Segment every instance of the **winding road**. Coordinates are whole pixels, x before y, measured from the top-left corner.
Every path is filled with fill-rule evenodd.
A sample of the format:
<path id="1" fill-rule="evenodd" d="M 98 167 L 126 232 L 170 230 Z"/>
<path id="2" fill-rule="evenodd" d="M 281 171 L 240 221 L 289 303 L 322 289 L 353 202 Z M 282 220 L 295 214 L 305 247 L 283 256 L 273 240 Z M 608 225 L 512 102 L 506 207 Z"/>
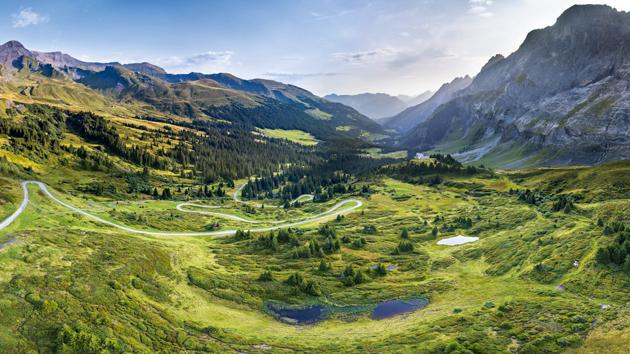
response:
<path id="1" fill-rule="evenodd" d="M 212 236 L 223 236 L 235 234 L 237 230 L 228 230 L 201 232 L 164 232 L 140 230 L 117 224 L 92 214 L 68 204 L 55 197 L 48 189 L 44 183 L 37 181 L 23 181 L 21 184 L 24 194 L 23 200 L 17 210 L 5 220 L 0 223 L 0 230 L 4 229 L 17 219 L 17 218 L 25 209 L 29 202 L 29 196 L 28 185 L 30 184 L 38 186 L 40 190 L 52 200 L 58 204 L 72 211 L 80 214 L 100 223 L 125 231 L 138 234 L 161 236 L 170 236 L 174 237 L 179 236 L 189 237 Z M 249 229 L 252 232 L 262 232 L 302 225 L 313 222 L 325 219 L 336 215 L 348 213 L 359 208 L 363 205 L 362 201 L 355 199 L 347 199 L 336 204 L 325 212 L 309 217 L 288 221 L 287 220 L 270 222 L 281 224 L 268 227 Z M 205 208 L 217 208 L 213 206 L 207 206 L 190 203 L 183 203 L 176 206 L 179 211 L 190 213 L 195 213 L 225 217 L 235 220 L 250 223 L 260 223 L 261 221 L 245 219 L 234 215 L 221 213 L 202 211 L 197 211 L 184 209 L 185 206 L 191 206 Z M 237 202 L 243 202 L 238 199 L 238 194 L 243 187 L 240 187 L 234 194 L 233 199 Z M 310 195 L 302 195 L 292 202 L 305 197 L 312 199 Z M 350 206 L 342 208 L 350 203 Z"/>

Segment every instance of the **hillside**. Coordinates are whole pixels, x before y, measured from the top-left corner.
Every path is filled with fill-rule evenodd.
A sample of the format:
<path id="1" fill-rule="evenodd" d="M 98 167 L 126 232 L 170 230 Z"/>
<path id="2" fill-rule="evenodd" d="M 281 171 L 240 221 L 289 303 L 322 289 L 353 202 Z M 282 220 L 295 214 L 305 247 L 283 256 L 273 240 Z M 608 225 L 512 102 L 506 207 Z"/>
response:
<path id="1" fill-rule="evenodd" d="M 576 6 L 565 11 L 553 26 L 531 32 L 517 51 L 506 57 L 498 55 L 490 60 L 467 88 L 459 92 L 455 98 L 443 104 L 404 138 L 404 145 L 414 149 L 452 152 L 465 161 L 508 167 L 540 165 L 588 165 L 630 157 L 630 135 L 627 128 L 630 124 L 630 109 L 627 103 L 628 59 L 630 55 L 630 14 L 599 5 Z"/>
<path id="2" fill-rule="evenodd" d="M 456 78 L 448 83 L 443 84 L 430 98 L 418 104 L 408 108 L 396 115 L 382 120 L 382 123 L 385 127 L 397 130 L 401 134 L 407 133 L 425 121 L 441 105 L 449 101 L 455 97 L 472 82 L 472 78 L 465 76 L 466 77 Z"/>
<path id="3" fill-rule="evenodd" d="M 5 87 L 4 98 L 12 102 L 55 104 L 80 110 L 91 109 L 103 114 L 123 117 L 127 114 L 137 118 L 152 117 L 167 121 L 228 121 L 260 128 L 299 130 L 313 134 L 320 140 L 325 140 L 348 137 L 376 141 L 387 137 L 380 126 L 350 107 L 328 101 L 298 87 L 268 80 L 244 80 L 229 74 L 205 74 L 195 73 L 173 75 L 150 63 L 87 63 L 60 52 L 45 53 L 27 50 L 20 42 L 11 41 L 0 46 L 1 83 Z"/>
<path id="4" fill-rule="evenodd" d="M 491 57 L 476 76 L 457 77 L 436 91 L 414 96 L 375 94 L 319 96 L 301 87 L 268 79 L 245 79 L 216 68 L 226 68 L 304 83 L 314 88 L 359 90 L 361 85 L 404 90 L 423 85 L 402 81 L 421 77 L 427 81 L 468 64 L 459 62 L 519 33 L 500 26 L 516 26 L 526 13 L 549 7 L 549 1 L 391 1 L 363 4 L 340 1 L 212 1 L 185 2 L 113 2 L 4 4 L 8 32 L 33 41 L 43 39 L 75 49 L 82 59 L 123 52 L 118 58 L 152 58 L 169 70 L 142 60 L 101 63 L 80 60 L 66 53 L 34 51 L 13 40 L 0 45 L 0 354 L 296 353 L 525 354 L 629 354 L 630 346 L 630 14 L 602 5 L 572 6 L 551 26 L 530 32 L 515 53 Z"/>

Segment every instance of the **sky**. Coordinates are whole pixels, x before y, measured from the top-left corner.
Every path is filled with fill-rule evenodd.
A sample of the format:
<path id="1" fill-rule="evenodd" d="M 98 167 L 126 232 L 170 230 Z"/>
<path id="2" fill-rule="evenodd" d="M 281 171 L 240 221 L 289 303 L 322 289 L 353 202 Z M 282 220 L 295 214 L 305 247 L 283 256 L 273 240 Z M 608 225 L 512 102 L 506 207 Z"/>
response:
<path id="1" fill-rule="evenodd" d="M 321 95 L 332 93 L 353 94 L 365 92 L 416 95 L 427 90 L 435 90 L 455 77 L 476 74 L 489 58 L 496 54 L 507 55 L 516 50 L 530 30 L 551 25 L 566 8 L 578 3 L 606 3 L 620 10 L 630 11 L 630 0 L 589 1 L 549 0 L 226 0 L 185 1 L 50 0 L 0 1 L 0 16 L 6 16 L 0 23 L 0 42 L 18 40 L 31 50 L 64 52 L 84 61 L 152 62 L 173 73 L 201 72 L 205 73 L 228 72 L 243 78 L 265 78 L 295 84 Z"/>

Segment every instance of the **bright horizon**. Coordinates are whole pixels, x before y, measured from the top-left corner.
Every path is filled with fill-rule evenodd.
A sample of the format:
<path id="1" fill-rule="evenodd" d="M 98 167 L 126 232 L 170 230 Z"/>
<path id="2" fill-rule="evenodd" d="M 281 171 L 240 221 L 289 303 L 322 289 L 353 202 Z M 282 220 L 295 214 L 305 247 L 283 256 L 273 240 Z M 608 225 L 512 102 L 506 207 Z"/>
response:
<path id="1" fill-rule="evenodd" d="M 322 1 L 315 4 L 305 0 L 294 1 L 282 0 L 253 4 L 247 1 L 213 2 L 192 1 L 185 6 L 173 7 L 170 2 L 79 1 L 67 0 L 58 2 L 25 1 L 20 4 L 8 3 L 0 4 L 5 20 L 0 25 L 3 35 L 2 41 L 19 40 L 30 50 L 63 52 L 85 61 L 151 62 L 173 73 L 202 72 L 206 73 L 227 72 L 243 78 L 264 78 L 297 85 L 320 95 L 380 92 L 391 94 L 417 95 L 427 90 L 434 91 L 457 76 L 476 75 L 489 58 L 496 54 L 508 55 L 517 49 L 529 31 L 551 25 L 562 12 L 573 4 L 604 3 L 623 11 L 630 11 L 630 2 L 621 0 L 601 1 L 567 1 L 523 0 L 371 1 Z"/>

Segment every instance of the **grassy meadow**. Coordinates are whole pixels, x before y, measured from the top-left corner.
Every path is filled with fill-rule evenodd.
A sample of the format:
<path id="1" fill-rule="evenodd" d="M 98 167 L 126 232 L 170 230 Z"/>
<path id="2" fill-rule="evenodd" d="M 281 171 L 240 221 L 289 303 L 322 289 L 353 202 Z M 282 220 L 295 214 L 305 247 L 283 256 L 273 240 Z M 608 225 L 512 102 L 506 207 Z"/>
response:
<path id="1" fill-rule="evenodd" d="M 369 185 L 370 193 L 356 194 L 365 206 L 342 218 L 304 225 L 291 231 L 292 239 L 269 248 L 258 234 L 241 240 L 234 237 L 156 237 L 131 234 L 102 225 L 59 206 L 31 186 L 31 202 L 17 221 L 0 233 L 0 240 L 18 240 L 0 252 L 0 352 L 58 351 L 217 352 L 384 352 L 578 352 L 624 352 L 630 332 L 627 323 L 628 279 L 626 273 L 595 263 L 596 248 L 611 241 L 597 224 L 597 218 L 612 219 L 627 215 L 627 190 L 606 185 L 608 175 L 627 170 L 630 165 L 621 162 L 600 175 L 597 168 L 497 172 L 491 177 L 453 176 L 438 186 L 412 184 L 379 174 L 356 182 L 357 186 Z M 71 176 L 49 176 L 45 179 L 55 187 L 52 192 L 64 201 L 112 221 L 136 228 L 181 231 L 198 231 L 217 221 L 222 229 L 250 227 L 236 221 L 176 211 L 177 201 L 125 200 L 81 194 L 75 185 L 62 183 Z M 263 309 L 269 300 L 288 305 L 324 304 L 337 307 L 352 306 L 362 309 L 351 313 L 333 313 L 330 319 L 304 326 L 281 323 Z M 262 221 L 302 217 L 322 212 L 338 200 L 321 203 L 306 202 L 301 207 L 256 209 L 254 215 L 247 204 L 235 203 L 227 196 L 203 202 L 223 206 L 218 211 Z M 563 191 L 584 194 L 572 212 L 552 211 L 549 202 L 538 205 L 525 204 L 508 190 L 535 187 L 550 191 L 564 180 Z M 425 309 L 383 320 L 371 320 L 370 309 L 383 300 L 424 296 L 431 301 Z M 316 241 L 323 244 L 322 225 L 332 227 L 341 246 L 336 252 L 305 258 L 294 256 L 295 249 Z M 22 199 L 18 179 L 2 179 L 2 216 L 8 215 Z M 285 282 L 296 271 L 319 286 L 317 296 Z M 438 246 L 435 241 L 460 234 L 480 237 L 478 242 L 457 246 Z M 344 284 L 340 275 L 349 265 L 366 276 L 360 284 Z M 398 252 L 402 230 L 407 230 L 405 241 L 414 245 L 411 251 Z M 370 268 L 378 264 L 396 267 L 382 276 Z M 262 272 L 270 272 L 272 280 L 259 280 Z M 601 191 L 591 187 L 600 184 L 607 198 L 601 201 Z M 471 224 L 461 225 L 460 217 L 470 218 Z M 575 173 L 586 178 L 562 179 Z M 322 259 L 329 269 L 319 269 Z"/>

